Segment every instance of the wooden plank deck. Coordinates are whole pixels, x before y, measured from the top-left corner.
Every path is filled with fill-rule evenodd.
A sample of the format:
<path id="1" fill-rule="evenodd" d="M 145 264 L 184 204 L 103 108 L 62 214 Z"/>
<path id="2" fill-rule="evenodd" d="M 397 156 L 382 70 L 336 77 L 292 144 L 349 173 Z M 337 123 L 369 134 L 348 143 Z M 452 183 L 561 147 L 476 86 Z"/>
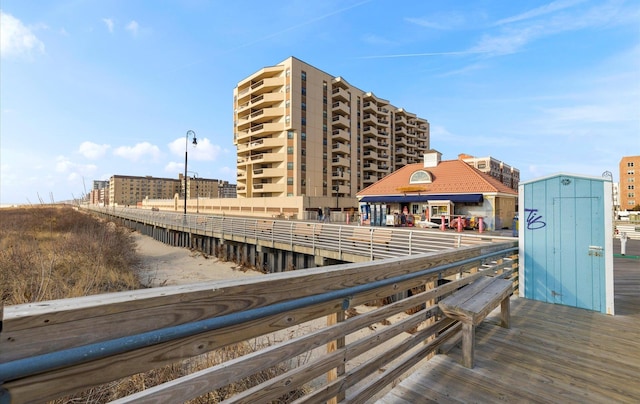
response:
<path id="1" fill-rule="evenodd" d="M 377 402 L 386 404 L 395 403 L 524 402 L 565 403 L 640 403 L 640 259 L 614 258 L 616 316 L 611 316 L 581 309 L 511 297 L 511 330 L 497 326 L 499 318 L 495 311 L 476 330 L 475 369 L 468 369 L 460 364 L 461 351 L 458 346 L 445 355 L 439 355 L 429 360 Z M 640 251 L 640 241 L 636 241 L 631 248 Z M 631 254 L 629 241 L 626 254 Z"/>

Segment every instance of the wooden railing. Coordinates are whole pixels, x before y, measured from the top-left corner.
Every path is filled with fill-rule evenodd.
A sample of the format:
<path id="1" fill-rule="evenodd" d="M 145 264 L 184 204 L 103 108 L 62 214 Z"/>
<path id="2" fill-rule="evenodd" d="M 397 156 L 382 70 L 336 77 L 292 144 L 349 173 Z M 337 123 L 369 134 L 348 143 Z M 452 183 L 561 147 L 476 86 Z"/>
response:
<path id="1" fill-rule="evenodd" d="M 57 398 L 138 373 L 176 363 L 235 344 L 251 341 L 256 351 L 125 397 L 116 402 L 180 403 L 234 383 L 257 372 L 287 363 L 288 371 L 229 397 L 228 402 L 268 402 L 304 386 L 305 395 L 298 402 L 343 401 L 364 402 L 391 384 L 403 373 L 458 336 L 459 325 L 438 313 L 437 300 L 484 274 L 517 280 L 517 243 L 513 241 L 487 245 L 481 245 L 375 261 L 277 273 L 237 280 L 207 282 L 5 307 L 0 336 L 0 402 L 40 402 Z"/>

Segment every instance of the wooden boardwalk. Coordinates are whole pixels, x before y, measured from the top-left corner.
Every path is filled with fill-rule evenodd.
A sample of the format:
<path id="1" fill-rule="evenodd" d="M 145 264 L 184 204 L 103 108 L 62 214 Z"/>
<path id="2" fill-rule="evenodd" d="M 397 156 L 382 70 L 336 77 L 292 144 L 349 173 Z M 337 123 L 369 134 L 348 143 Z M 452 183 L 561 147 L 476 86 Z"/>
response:
<path id="1" fill-rule="evenodd" d="M 461 351 L 457 346 L 447 354 L 439 355 L 429 360 L 381 399 L 377 403 L 418 403 L 441 402 L 450 403 L 469 402 L 490 403 L 499 402 L 582 403 L 640 403 L 640 259 L 614 258 L 616 316 L 610 316 L 581 309 L 511 297 L 511 329 L 505 329 L 497 325 L 499 319 L 496 312 L 477 328 L 477 334 L 474 370 L 460 365 Z M 640 251 L 640 241 L 636 241 L 631 247 Z M 627 254 L 637 254 L 632 252 L 627 243 Z"/>

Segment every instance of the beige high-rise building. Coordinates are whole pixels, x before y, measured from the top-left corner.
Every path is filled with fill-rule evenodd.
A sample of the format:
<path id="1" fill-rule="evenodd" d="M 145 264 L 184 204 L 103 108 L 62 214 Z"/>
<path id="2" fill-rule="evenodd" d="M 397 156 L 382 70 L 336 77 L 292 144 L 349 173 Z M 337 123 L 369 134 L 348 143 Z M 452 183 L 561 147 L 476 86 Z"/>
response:
<path id="1" fill-rule="evenodd" d="M 297 59 L 291 57 L 276 65 L 264 68 L 239 82 L 234 91 L 234 142 L 237 147 L 237 197 L 327 196 L 355 197 L 357 192 L 404 165 L 421 162 L 423 153 L 430 149 L 429 122 L 368 92 L 356 88 L 340 77 L 335 77 Z"/>
<path id="2" fill-rule="evenodd" d="M 619 192 L 620 210 L 627 211 L 640 204 L 640 155 L 638 156 L 627 156 L 622 158 L 619 165 L 619 171 L 620 179 Z"/>

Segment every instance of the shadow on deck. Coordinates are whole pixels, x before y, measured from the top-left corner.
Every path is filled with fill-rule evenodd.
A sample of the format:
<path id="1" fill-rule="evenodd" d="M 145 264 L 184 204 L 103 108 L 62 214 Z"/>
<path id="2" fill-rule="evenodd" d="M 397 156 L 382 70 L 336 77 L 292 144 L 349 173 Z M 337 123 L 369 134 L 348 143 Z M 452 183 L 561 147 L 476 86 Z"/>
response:
<path id="1" fill-rule="evenodd" d="M 476 329 L 475 369 L 469 369 L 461 366 L 461 351 L 458 346 L 445 355 L 438 355 L 426 362 L 381 399 L 377 403 L 490 402 L 637 402 L 640 394 L 640 260 L 628 258 L 614 258 L 616 316 L 611 316 L 581 309 L 518 298 L 511 298 L 511 330 L 498 327 L 499 316 L 494 313 Z M 640 241 L 627 242 L 627 254 L 640 255 Z M 614 250 L 619 252 L 619 241 Z"/>

